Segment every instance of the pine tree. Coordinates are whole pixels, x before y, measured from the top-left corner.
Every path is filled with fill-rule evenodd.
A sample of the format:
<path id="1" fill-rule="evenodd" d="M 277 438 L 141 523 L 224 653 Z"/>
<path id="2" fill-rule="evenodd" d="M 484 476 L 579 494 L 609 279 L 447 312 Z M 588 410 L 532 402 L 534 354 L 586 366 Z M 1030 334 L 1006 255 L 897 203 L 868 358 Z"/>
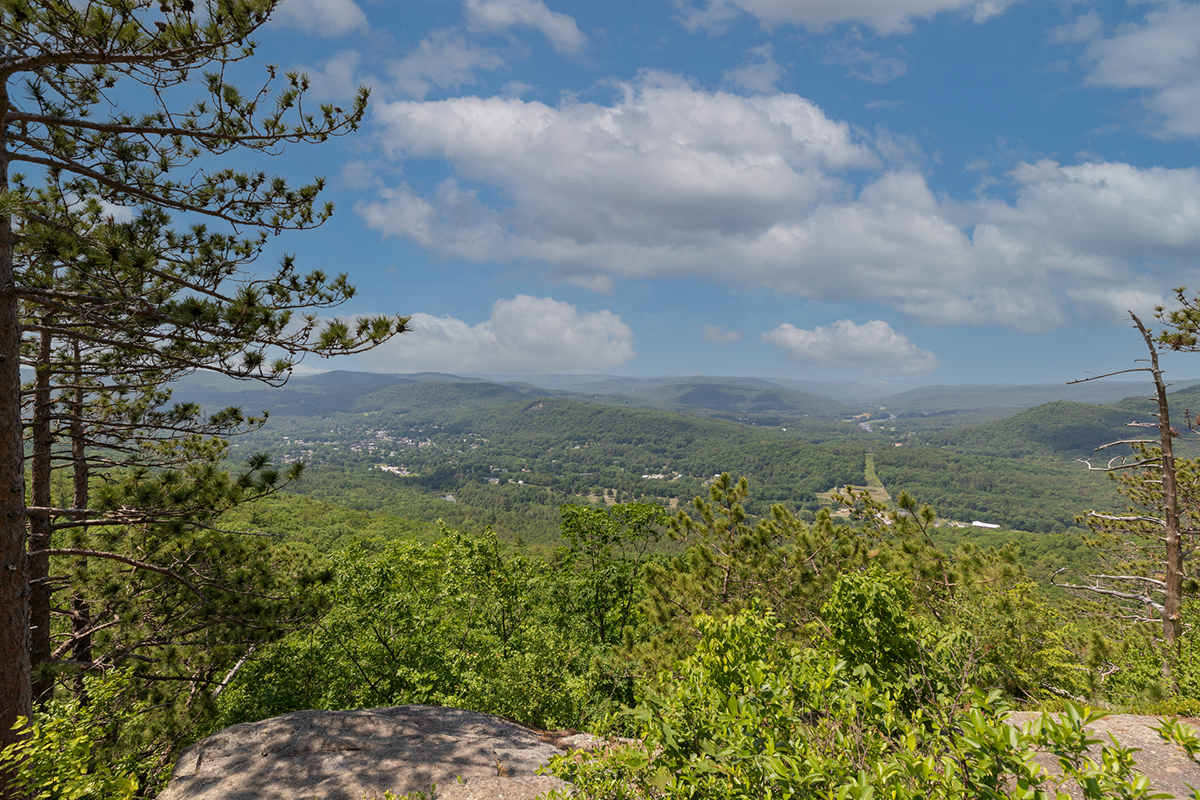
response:
<path id="1" fill-rule="evenodd" d="M 356 129 L 366 109 L 366 89 L 344 110 L 331 105 L 305 107 L 306 77 L 289 72 L 273 95 L 274 66 L 262 87 L 246 95 L 226 80 L 226 71 L 255 52 L 253 37 L 279 0 L 0 0 L 0 412 L 0 717 L 0 745 L 13 740 L 12 724 L 31 710 L 30 605 L 32 566 L 55 551 L 46 545 L 56 519 L 92 525 L 139 521 L 132 505 L 116 506 L 117 494 L 83 509 L 46 505 L 47 452 L 52 463 L 54 421 L 97 436 L 151 443 L 157 430 L 198 425 L 180 440 L 199 447 L 204 433 L 242 424 L 236 417 L 207 418 L 166 405 L 162 383 L 194 369 L 215 369 L 240 378 L 283 383 L 299 353 L 355 353 L 404 330 L 405 318 L 387 317 L 321 323 L 313 310 L 339 304 L 354 292 L 345 277 L 300 272 L 289 258 L 272 274 L 257 278 L 249 269 L 271 233 L 315 227 L 329 217 L 331 206 L 317 204 L 323 181 L 296 187 L 268 173 L 210 167 L 216 158 L 238 150 L 274 155 L 287 143 L 320 142 Z M 145 508 L 178 509 L 177 519 L 193 518 L 221 481 L 204 479 L 180 494 L 159 476 L 127 485 L 125 500 L 145 499 Z M 32 451 L 42 460 L 32 499 L 25 498 L 24 427 L 32 424 Z M 20 370 L 22 357 L 35 368 L 36 381 L 23 404 Z M 202 221 L 182 231 L 172 228 L 171 213 Z M 253 489 L 272 476 L 247 474 L 238 490 Z M 179 106 L 174 99 L 187 87 L 200 96 L 192 105 Z M 106 216 L 113 208 L 131 211 L 129 223 Z M 155 451 L 132 443 L 125 453 Z"/>

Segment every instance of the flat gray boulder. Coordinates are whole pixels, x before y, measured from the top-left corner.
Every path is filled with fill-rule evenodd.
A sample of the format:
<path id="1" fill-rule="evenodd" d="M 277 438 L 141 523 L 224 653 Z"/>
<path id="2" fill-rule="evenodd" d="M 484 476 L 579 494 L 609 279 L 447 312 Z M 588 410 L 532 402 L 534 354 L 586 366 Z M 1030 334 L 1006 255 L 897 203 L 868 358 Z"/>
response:
<path id="1" fill-rule="evenodd" d="M 586 749 L 599 743 L 599 739 L 570 732 L 542 732 L 496 716 L 450 708 L 414 705 L 355 711 L 298 711 L 259 722 L 234 725 L 184 750 L 159 800 L 359 800 L 383 797 L 385 793 L 429 792 L 436 783 L 438 800 L 529 800 L 550 789 L 570 787 L 562 779 L 536 773 L 553 755 L 569 749 Z"/>
<path id="2" fill-rule="evenodd" d="M 1109 734 L 1122 746 L 1139 750 L 1133 755 L 1137 762 L 1135 770 L 1147 776 L 1154 791 L 1167 793 L 1177 798 L 1194 798 L 1190 785 L 1200 788 L 1200 765 L 1189 758 L 1176 746 L 1165 741 L 1152 729 L 1162 721 L 1158 717 L 1114 714 L 1103 718 L 1088 726 L 1087 730 L 1104 744 L 1110 744 Z M 1061 776 L 1061 771 L 1056 758 L 1047 753 L 1041 753 L 1033 759 L 1045 768 L 1050 775 Z M 1021 725 L 1041 715 L 1037 712 L 1017 712 L 1008 717 L 1011 724 Z M 1084 797 L 1081 788 L 1072 781 L 1061 788 L 1074 800 Z M 1097 745 L 1088 749 L 1093 760 L 1099 760 L 1101 747 Z M 1181 720 L 1195 728 L 1199 720 L 1187 718 Z"/>

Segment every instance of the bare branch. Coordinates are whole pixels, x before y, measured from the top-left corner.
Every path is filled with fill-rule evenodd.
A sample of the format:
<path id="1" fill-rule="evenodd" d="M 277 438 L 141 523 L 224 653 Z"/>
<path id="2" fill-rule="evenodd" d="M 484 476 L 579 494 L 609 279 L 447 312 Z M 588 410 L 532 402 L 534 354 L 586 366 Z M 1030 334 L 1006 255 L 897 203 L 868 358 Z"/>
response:
<path id="1" fill-rule="evenodd" d="M 1072 385 L 1096 380 L 1117 375 L 1135 372 L 1152 372 L 1151 367 L 1142 367 L 1140 368 L 1133 368 L 1097 375 L 1090 376 L 1085 378 L 1067 381 L 1065 385 Z"/>
<path id="2" fill-rule="evenodd" d="M 1165 527 L 1165 520 L 1156 517 L 1129 515 L 1131 516 L 1119 515 L 1110 515 L 1089 511 L 1087 515 L 1090 517 L 1107 521 L 1120 522 L 1142 522 L 1153 523 Z"/>
<path id="3" fill-rule="evenodd" d="M 1067 583 L 1060 583 L 1056 581 L 1057 576 L 1069 568 L 1064 567 L 1055 572 L 1051 577 L 1051 584 L 1058 587 L 1078 591 L 1084 591 L 1139 604 L 1151 609 L 1161 614 L 1164 609 L 1163 604 L 1155 601 L 1147 594 L 1136 594 L 1094 585 L 1082 585 Z M 1117 579 L 1119 576 L 1104 576 L 1110 579 Z M 1127 576 L 1131 579 L 1137 578 L 1139 576 Z"/>

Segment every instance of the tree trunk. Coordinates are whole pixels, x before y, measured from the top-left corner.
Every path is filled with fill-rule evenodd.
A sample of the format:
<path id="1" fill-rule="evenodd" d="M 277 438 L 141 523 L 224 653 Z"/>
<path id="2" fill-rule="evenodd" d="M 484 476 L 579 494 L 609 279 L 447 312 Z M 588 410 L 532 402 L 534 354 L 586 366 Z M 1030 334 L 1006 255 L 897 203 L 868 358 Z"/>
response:
<path id="1" fill-rule="evenodd" d="M 1181 606 L 1183 578 L 1183 556 L 1179 505 L 1173 445 L 1174 432 L 1171 427 L 1166 387 L 1159 364 L 1157 347 L 1151 335 L 1137 316 L 1131 314 L 1132 319 L 1148 345 L 1152 373 L 1155 383 L 1161 447 L 1165 558 L 1164 597 L 1162 619 L 1162 629 L 1167 656 L 1164 660 L 1164 676 L 1173 682 L 1170 666 L 1170 654 L 1178 637 L 1182 634 Z"/>
<path id="2" fill-rule="evenodd" d="M 87 509 L 89 500 L 89 481 L 90 473 L 86 457 L 83 418 L 86 393 L 83 387 L 83 378 L 78 369 L 81 359 L 79 343 L 77 339 L 73 343 L 74 362 L 77 366 L 75 377 L 76 388 L 72 402 L 72 419 L 70 426 L 73 472 L 73 508 Z M 81 664 L 89 664 L 92 660 L 92 636 L 87 632 L 91 624 L 90 607 L 81 588 L 86 583 L 88 568 L 88 557 L 81 557 L 76 561 L 75 584 L 71 599 L 72 650 L 74 660 Z M 82 704 L 88 702 L 82 671 L 75 679 L 75 694 Z M 78 535 L 86 541 L 87 527 L 79 529 Z"/>
<path id="3" fill-rule="evenodd" d="M 31 470 L 31 492 L 33 506 L 45 508 L 51 506 L 52 440 L 51 421 L 53 406 L 51 387 L 52 368 L 51 361 L 53 340 L 49 333 L 42 332 L 39 343 L 31 425 L 32 447 Z M 51 699 L 54 680 L 47 667 L 52 652 L 50 628 L 51 620 L 51 587 L 49 581 L 49 556 L 43 555 L 29 558 L 30 610 L 30 656 L 32 672 L 32 690 L 34 702 L 40 705 Z M 51 518 L 45 512 L 29 515 L 29 551 L 45 550 L 51 547 Z M 42 323 L 50 324 L 48 316 Z"/>
<path id="4" fill-rule="evenodd" d="M 26 555 L 26 510 L 21 405 L 20 351 L 21 335 L 18 300 L 15 291 L 14 260 L 14 235 L 11 216 L 0 215 L 0 747 L 15 742 L 19 734 L 12 730 L 19 717 L 29 717 L 32 711 L 30 654 L 28 561 Z M 8 191 L 8 161 L 6 132 L 0 125 L 0 191 Z M 0 772 L 0 798 L 15 798 L 19 796 L 6 775 Z M 0 82 L 0 112 L 8 109 L 7 83 Z"/>

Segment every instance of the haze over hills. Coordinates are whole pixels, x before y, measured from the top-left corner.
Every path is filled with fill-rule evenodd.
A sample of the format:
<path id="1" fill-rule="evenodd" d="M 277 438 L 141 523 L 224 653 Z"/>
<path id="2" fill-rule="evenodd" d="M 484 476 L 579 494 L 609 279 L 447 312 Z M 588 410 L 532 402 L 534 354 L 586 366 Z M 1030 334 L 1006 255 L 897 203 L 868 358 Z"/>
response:
<path id="1" fill-rule="evenodd" d="M 1084 383 L 1066 384 L 994 385 L 953 385 L 927 386 L 879 398 L 875 402 L 893 413 L 945 413 L 977 410 L 987 408 L 1027 408 L 1058 401 L 1098 404 L 1112 404 L 1127 398 L 1149 395 L 1152 391 L 1150 382 L 1112 381 L 1097 380 Z M 1177 392 L 1200 382 L 1196 380 L 1179 381 L 1171 388 Z"/>
<path id="2" fill-rule="evenodd" d="M 850 404 L 866 402 L 905 390 L 903 385 L 888 381 L 853 382 L 847 381 L 815 381 L 777 378 L 767 379 L 751 377 L 693 376 L 629 377 L 599 375 L 534 375 L 530 376 L 476 375 L 476 377 L 494 382 L 505 383 L 520 382 L 545 389 L 594 394 L 622 394 L 636 396 L 648 396 L 664 387 L 675 385 L 700 384 L 735 386 L 748 388 L 771 389 L 783 388 L 820 396 Z"/>
<path id="3" fill-rule="evenodd" d="M 517 380 L 507 376 L 460 376 L 441 373 L 389 374 L 339 371 L 292 377 L 284 387 L 276 388 L 199 373 L 174 383 L 176 399 L 217 406 L 238 405 L 250 410 L 268 409 L 277 414 L 305 414 L 352 410 L 360 402 L 380 408 L 391 402 L 418 402 L 418 392 L 409 401 L 398 387 L 432 383 L 503 386 L 508 392 L 472 390 L 475 397 L 551 396 L 615 406 L 653 408 L 772 424 L 787 418 L 847 418 L 865 412 L 897 417 L 984 414 L 984 418 L 964 417 L 963 423 L 972 424 L 1015 414 L 1022 410 L 1057 401 L 1108 405 L 1128 399 L 1134 408 L 1150 391 L 1149 383 L 1101 380 L 1079 384 L 983 385 L 940 385 L 897 391 L 895 384 L 775 380 L 718 376 L 660 377 L 574 376 L 527 376 Z M 1200 401 L 1199 379 L 1176 381 L 1171 393 Z M 367 398 L 385 389 L 390 390 L 378 398 Z"/>

